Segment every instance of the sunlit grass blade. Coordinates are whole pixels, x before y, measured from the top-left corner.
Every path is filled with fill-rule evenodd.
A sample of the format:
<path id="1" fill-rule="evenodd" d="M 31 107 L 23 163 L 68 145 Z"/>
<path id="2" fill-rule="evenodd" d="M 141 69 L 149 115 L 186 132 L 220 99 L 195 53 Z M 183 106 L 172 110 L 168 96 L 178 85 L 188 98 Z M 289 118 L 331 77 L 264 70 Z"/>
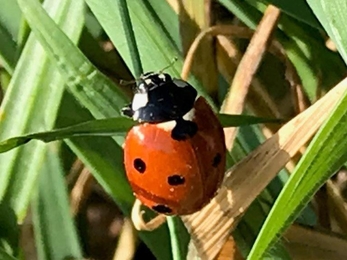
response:
<path id="1" fill-rule="evenodd" d="M 107 119 L 94 120 L 87 122 L 63 128 L 45 132 L 41 132 L 24 135 L 10 138 L 1 142 L 0 143 L 0 153 L 8 151 L 14 148 L 27 143 L 32 140 L 40 140 L 44 142 L 49 142 L 69 138 L 84 136 L 114 136 L 119 135 L 124 136 L 127 131 L 136 123 L 130 119 L 124 118 L 111 118 Z"/>
<path id="2" fill-rule="evenodd" d="M 54 149 L 47 149 L 47 153 L 45 157 L 45 161 L 38 182 L 38 191 L 34 199 L 33 208 L 33 217 L 36 245 L 38 256 L 40 260 L 82 259 L 82 254 L 72 216 L 70 211 L 68 194 L 63 174 L 63 170 L 58 157 L 57 147 Z"/>
<path id="3" fill-rule="evenodd" d="M 126 98 L 122 91 L 109 79 L 97 70 L 83 54 L 68 38 L 47 14 L 37 0 L 18 0 L 25 16 L 32 30 L 44 48 L 47 52 L 47 54 L 58 67 L 68 86 L 68 90 L 76 97 L 83 106 L 87 107 L 96 118 L 111 117 L 119 115 L 121 109 L 126 102 Z"/>
<path id="4" fill-rule="evenodd" d="M 163 32 L 163 28 L 157 23 L 153 22 L 152 18 L 143 1 L 126 1 L 129 9 L 130 17 L 132 24 L 123 23 L 121 11 L 117 3 L 111 0 L 103 0 L 99 1 L 93 0 L 87 0 L 86 2 L 89 6 L 113 42 L 130 69 L 134 72 L 135 68 L 133 67 L 131 55 L 132 55 L 125 32 L 129 30 L 134 30 L 136 41 L 143 65 L 145 71 L 154 71 L 159 70 L 166 66 L 171 62 L 173 58 L 178 56 L 177 51 L 172 43 L 165 38 L 166 34 Z M 170 68 L 167 71 L 177 76 L 179 75 L 179 65 L 183 60 L 179 60 Z M 160 34 L 161 36 L 160 40 L 156 40 Z M 124 26 L 129 26 L 132 28 L 127 28 Z"/>
<path id="5" fill-rule="evenodd" d="M 39 44 L 32 35 L 28 41 L 19 60 L 3 101 L 1 107 L 0 139 L 4 139 L 29 132 L 34 132 L 45 129 L 50 129 L 53 127 L 61 97 L 64 89 L 64 83 L 56 72 L 55 67 L 50 64 L 46 55 Z M 33 143 L 0 156 L 0 197 L 14 209 L 20 221 L 23 219 L 42 162 L 45 146 L 39 143 Z M 83 17 L 83 2 L 79 1 L 53 1 L 47 0 L 45 3 L 49 12 L 71 37 L 75 42 L 79 37 L 84 20 L 78 17 Z"/>
<path id="6" fill-rule="evenodd" d="M 12 75 L 18 58 L 18 54 L 17 47 L 18 43 L 15 40 L 18 34 L 21 16 L 20 10 L 16 1 L 0 0 L 0 7 L 1 5 L 0 12 L 0 64 L 6 69 L 8 73 Z"/>
<path id="7" fill-rule="evenodd" d="M 333 40 L 340 54 L 343 58 L 346 64 L 347 62 L 347 31 L 344 25 L 345 21 L 345 16 L 347 9 L 346 1 L 342 0 L 329 1 L 319 0 L 306 0 L 314 12 L 329 35 Z"/>
<path id="8" fill-rule="evenodd" d="M 129 53 L 131 58 L 133 70 L 134 72 L 135 78 L 138 78 L 142 73 L 143 75 L 143 69 L 137 42 L 136 43 L 136 38 L 133 29 L 130 16 L 129 11 L 128 5 L 126 0 L 120 0 L 116 2 L 117 4 L 117 9 L 119 10 L 120 18 L 122 22 L 123 26 L 123 33 L 127 42 L 126 46 L 127 45 L 129 49 Z"/>
<path id="9" fill-rule="evenodd" d="M 347 140 L 346 136 L 347 108 L 347 96 L 345 95 L 331 116 L 314 138 L 308 148 L 305 154 L 288 180 L 280 194 L 264 225 L 248 258 L 249 259 L 262 259 L 278 239 L 283 231 L 291 224 L 309 201 L 313 195 L 319 188 L 325 182 L 347 161 Z"/>
<path id="10" fill-rule="evenodd" d="M 180 18 L 168 1 L 162 1 L 150 0 L 146 2 L 150 7 L 149 9 L 153 11 L 152 13 L 157 15 L 157 17 L 165 30 L 163 31 L 167 34 L 166 38 L 167 37 L 172 40 L 177 50 L 181 51 L 182 53 L 182 38 L 180 30 L 180 26 L 179 22 Z"/>
<path id="11" fill-rule="evenodd" d="M 160 21 L 145 1 L 127 1 L 131 20 L 136 39 L 136 43 L 139 50 L 141 60 L 144 71 L 159 71 L 171 63 L 174 58 L 177 57 L 177 61 L 165 71 L 175 77 L 179 77 L 183 64 L 183 60 L 181 54 Z M 126 63 L 134 74 L 134 69 L 131 64 L 132 64 L 131 54 L 125 36 L 119 8 L 115 2 L 111 0 L 85 0 L 110 38 L 118 51 Z M 213 102 L 203 89 L 199 81 L 195 77 L 191 76 L 189 81 L 208 101 L 213 106 Z M 116 31 L 114 28 L 118 28 Z"/>

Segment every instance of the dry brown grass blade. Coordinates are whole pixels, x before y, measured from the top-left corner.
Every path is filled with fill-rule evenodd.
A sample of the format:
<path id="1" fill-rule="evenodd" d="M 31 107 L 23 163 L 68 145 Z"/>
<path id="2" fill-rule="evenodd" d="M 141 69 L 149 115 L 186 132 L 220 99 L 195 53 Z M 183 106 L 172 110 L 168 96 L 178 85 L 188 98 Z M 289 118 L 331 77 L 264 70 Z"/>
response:
<path id="1" fill-rule="evenodd" d="M 329 197 L 329 208 L 330 208 L 335 219 L 340 229 L 346 234 L 347 234 L 347 203 L 346 203 L 341 195 L 340 191 L 336 185 L 330 180 L 329 180 L 326 185 L 328 197 Z"/>
<path id="2" fill-rule="evenodd" d="M 290 254 L 292 259 L 299 260 L 316 260 L 347 259 L 347 240 L 332 234 L 320 232 L 316 230 L 308 228 L 303 227 L 298 225 L 292 225 L 285 233 L 285 238 L 283 241 Z"/>
<path id="3" fill-rule="evenodd" d="M 243 256 L 242 256 L 237 247 L 236 242 L 231 235 L 226 242 L 223 246 L 223 247 L 219 253 L 216 258 L 216 260 L 244 260 Z"/>
<path id="4" fill-rule="evenodd" d="M 118 242 L 117 247 L 115 253 L 113 257 L 113 260 L 129 260 L 133 259 L 134 256 L 136 251 L 136 243 L 137 239 L 136 232 L 133 226 L 131 221 L 127 218 L 125 218 Z"/>
<path id="5" fill-rule="evenodd" d="M 211 27 L 204 30 L 198 35 L 190 46 L 189 50 L 188 50 L 182 70 L 181 77 L 182 79 L 187 80 L 193 64 L 193 60 L 195 59 L 197 55 L 196 53 L 199 46 L 205 37 L 207 36 L 228 35 L 243 38 L 249 38 L 253 35 L 253 31 L 247 28 L 233 25 L 217 25 Z"/>
<path id="6" fill-rule="evenodd" d="M 71 211 L 73 215 L 77 215 L 77 214 L 89 196 L 92 190 L 92 187 L 95 182 L 94 178 L 90 172 L 87 168 L 83 168 L 74 186 L 71 191 L 70 196 L 70 205 Z"/>
<path id="7" fill-rule="evenodd" d="M 223 76 L 228 82 L 232 82 L 237 66 L 240 62 L 242 57 L 241 52 L 237 48 L 233 42 L 226 36 L 218 35 L 217 38 L 217 54 L 219 70 Z M 267 117 L 272 118 L 274 117 L 279 118 L 284 117 L 279 111 L 275 103 L 266 90 L 265 86 L 263 86 L 258 78 L 254 76 L 251 86 L 249 90 L 247 99 L 248 103 L 253 109 L 256 115 L 263 117 Z M 279 53 L 277 44 L 273 44 L 269 50 L 277 54 Z M 271 130 L 278 130 L 277 126 L 270 124 Z M 284 59 L 281 55 L 280 58 Z"/>
<path id="8" fill-rule="evenodd" d="M 345 79 L 335 87 L 322 98 L 305 111 L 297 116 L 285 125 L 273 136 L 265 142 L 232 168 L 227 171 L 226 177 L 224 182 L 216 197 L 203 209 L 199 212 L 182 218 L 202 259 L 212 259 L 216 256 L 226 240 L 229 234 L 234 228 L 239 216 L 243 213 L 250 204 L 285 165 L 314 134 L 329 115 L 336 104 L 347 88 L 347 79 Z"/>
<path id="9" fill-rule="evenodd" d="M 183 50 L 183 53 L 186 54 L 196 35 L 201 31 L 209 27 L 214 23 L 213 10 L 211 10 L 211 0 L 198 1 L 194 0 L 187 0 L 183 1 L 179 0 L 170 0 L 169 3 L 177 13 L 179 15 L 180 29 L 180 33 Z M 217 87 L 218 74 L 217 69 L 214 52 L 214 45 L 212 37 L 205 37 L 201 42 L 197 50 L 197 54 L 194 60 L 194 63 L 192 67 L 192 72 L 198 77 L 209 94 L 216 93 Z"/>
<path id="10" fill-rule="evenodd" d="M 245 100 L 255 74 L 259 66 L 268 46 L 271 42 L 271 36 L 274 30 L 277 26 L 277 22 L 280 15 L 280 11 L 276 6 L 269 5 L 266 10 L 263 17 L 258 26 L 236 71 L 231 87 L 222 105 L 222 111 L 225 113 L 241 114 L 243 110 Z M 233 141 L 236 135 L 236 128 L 225 129 L 225 138 L 228 151 L 232 148 Z"/>

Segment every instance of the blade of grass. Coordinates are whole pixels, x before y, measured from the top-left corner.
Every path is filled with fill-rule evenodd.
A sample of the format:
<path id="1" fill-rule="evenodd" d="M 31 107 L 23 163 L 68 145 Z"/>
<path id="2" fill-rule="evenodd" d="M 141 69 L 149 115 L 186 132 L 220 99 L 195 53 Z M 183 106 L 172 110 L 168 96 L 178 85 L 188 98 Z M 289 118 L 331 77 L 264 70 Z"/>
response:
<path id="1" fill-rule="evenodd" d="M 179 77 L 183 64 L 183 60 L 179 52 L 171 38 L 154 12 L 144 1 L 127 1 L 129 12 L 132 23 L 132 27 L 135 33 L 136 41 L 144 71 L 158 71 L 165 67 L 172 62 L 173 58 L 177 57 L 178 59 L 173 65 L 166 69 L 167 72 L 175 77 Z M 117 50 L 134 74 L 131 64 L 131 58 L 124 31 L 119 8 L 115 2 L 111 0 L 86 0 L 86 2 L 114 44 Z M 198 90 L 200 94 L 206 98 L 211 105 L 215 108 L 211 99 L 203 89 L 199 81 L 192 75 L 189 79 L 190 83 Z M 121 30 L 115 30 L 115 28 L 121 28 Z"/>
<path id="2" fill-rule="evenodd" d="M 139 50 L 137 46 L 136 40 L 132 25 L 130 16 L 129 11 L 126 0 L 120 0 L 116 2 L 118 6 L 121 22 L 122 20 L 123 29 L 130 55 L 132 63 L 133 70 L 136 78 L 138 78 L 143 72 L 142 64 L 141 62 Z"/>
<path id="3" fill-rule="evenodd" d="M 17 45 L 18 45 L 15 41 L 17 34 L 18 36 L 19 28 L 20 24 L 21 14 L 20 10 L 16 1 L 0 0 L 0 6 L 3 8 L 0 8 L 0 61 L 1 65 L 5 68 L 8 73 L 12 75 L 14 70 L 15 64 L 18 58 L 17 55 Z"/>
<path id="4" fill-rule="evenodd" d="M 168 228 L 169 228 L 173 260 L 175 260 L 186 259 L 187 253 L 188 248 L 187 248 L 189 240 L 186 238 L 189 238 L 189 234 L 187 234 L 187 231 L 184 227 L 181 222 L 182 222 L 180 218 L 176 216 L 172 217 L 167 217 Z"/>
<path id="5" fill-rule="evenodd" d="M 124 136 L 129 129 L 137 123 L 127 118 L 119 117 L 121 118 L 111 118 L 95 120 L 85 122 L 63 128 L 57 129 L 50 131 L 33 133 L 25 135 L 10 138 L 0 142 L 0 153 L 6 152 L 17 147 L 27 143 L 32 140 L 40 140 L 44 142 L 50 142 L 63 139 L 84 136 Z M 260 118 L 252 116 L 236 115 L 218 114 L 223 127 L 236 127 L 246 125 L 264 123 L 279 123 L 283 120 Z"/>
<path id="6" fill-rule="evenodd" d="M 68 38 L 56 24 L 50 18 L 37 1 L 33 0 L 18 0 L 25 16 L 30 26 L 50 58 L 55 62 L 64 78 L 67 79 L 68 90 L 78 99 L 81 104 L 89 109 L 96 118 L 113 117 L 119 115 L 121 109 L 126 102 L 126 98 L 122 91 L 109 79 L 97 70 L 74 44 Z"/>
<path id="7" fill-rule="evenodd" d="M 344 96 L 341 101 L 327 121 L 313 139 L 306 152 L 285 185 L 261 230 L 249 256 L 248 259 L 259 259 L 266 255 L 282 233 L 292 222 L 311 199 L 313 195 L 321 186 L 325 182 L 344 164 L 347 159 L 347 140 L 345 131 L 347 119 L 347 95 Z"/>
<path id="8" fill-rule="evenodd" d="M 0 248 L 0 259 L 5 260 L 18 260 L 18 258 L 16 258 L 8 254 L 7 252 Z"/>
<path id="9" fill-rule="evenodd" d="M 26 132 L 33 132 L 42 129 L 52 128 L 63 90 L 61 78 L 57 74 L 54 67 L 49 64 L 47 58 L 38 42 L 31 36 L 28 41 L 14 73 L 1 107 L 0 139 L 5 139 L 11 136 L 20 135 Z M 0 197 L 14 209 L 20 221 L 23 219 L 30 197 L 31 192 L 36 180 L 39 170 L 42 165 L 42 160 L 45 148 L 42 144 L 34 143 L 27 146 L 5 154 L 0 156 Z M 45 4 L 50 13 L 75 41 L 78 39 L 82 26 L 83 19 L 77 18 L 82 15 L 81 1 L 75 1 L 71 4 L 70 1 L 53 1 L 47 0 Z M 66 16 L 67 11 L 70 16 Z"/>
<path id="10" fill-rule="evenodd" d="M 63 175 L 63 170 L 60 164 L 56 145 L 50 145 L 45 157 L 45 162 L 39 178 L 38 189 L 38 193 L 33 204 L 33 217 L 36 246 L 38 253 L 39 259 L 59 260 L 71 258 L 74 259 L 82 259 L 82 254 L 73 220 L 70 212 L 69 199 Z"/>
<path id="11" fill-rule="evenodd" d="M 286 51 L 288 57 L 296 68 L 304 86 L 308 89 L 315 89 L 310 92 L 313 100 L 315 91 L 317 85 L 316 82 L 317 82 L 316 73 L 312 68 L 311 64 L 309 64 L 308 59 L 305 55 L 305 53 L 300 47 L 297 43 L 291 40 L 280 30 L 276 30 L 274 35 L 281 43 Z M 228 0 L 219 0 L 219 2 L 232 12 L 242 21 L 250 28 L 255 29 L 260 20 L 262 16 L 262 13 L 245 1 L 235 0 L 234 1 Z"/>
<path id="12" fill-rule="evenodd" d="M 14 69 L 14 65 L 16 61 L 16 49 L 17 45 L 10 35 L 5 29 L 1 23 L 0 24 L 0 64 L 5 68 L 8 73 L 12 74 Z"/>
<path id="13" fill-rule="evenodd" d="M 171 40 L 174 44 L 178 51 L 179 50 L 181 54 L 182 52 L 182 38 L 180 32 L 180 26 L 179 22 L 180 18 L 177 14 L 177 10 L 173 10 L 172 5 L 171 7 L 169 1 L 163 1 L 149 0 L 145 2 L 144 3 L 148 5 L 148 9 L 152 10 L 151 13 L 153 14 L 157 14 L 156 21 L 160 22 L 160 23 L 165 30 L 164 30 L 168 38 L 172 39 Z"/>
<path id="14" fill-rule="evenodd" d="M 45 132 L 40 132 L 11 138 L 0 142 L 0 153 L 2 153 L 10 150 L 21 145 L 25 144 L 34 139 L 43 141 L 44 142 L 49 142 L 63 139 L 67 138 L 71 138 L 81 136 L 115 136 L 117 135 L 124 136 L 127 131 L 136 123 L 130 119 L 124 118 L 112 118 L 108 119 L 95 120 L 82 123 L 76 125 L 54 130 Z"/>
<path id="15" fill-rule="evenodd" d="M 345 94 L 327 121 L 312 141 L 306 152 L 288 181 L 281 193 L 265 223 L 249 256 L 249 259 L 257 259 L 268 252 L 273 244 L 278 240 L 279 236 L 289 225 L 323 183 L 331 177 L 331 175 L 343 165 L 347 159 L 345 126 L 347 106 L 347 95 Z M 347 45 L 347 36 L 346 29 L 338 23 L 343 19 L 343 13 L 347 10 L 347 6 L 344 1 L 336 2 L 309 1 L 310 5 L 313 9 L 330 36 L 335 40 L 340 51 L 346 62 L 346 55 L 344 51 Z"/>
<path id="16" fill-rule="evenodd" d="M 10 34 L 12 39 L 16 39 L 20 29 L 20 24 L 21 14 L 20 10 L 16 1 L 0 0 L 0 7 L 1 5 L 0 12 L 0 24 L 2 24 L 6 31 Z"/>
<path id="17" fill-rule="evenodd" d="M 2 203 L 1 205 L 0 203 L 0 248 L 8 253 L 8 254 L 13 255 L 18 255 L 19 249 L 19 228 L 17 224 L 17 219 L 15 213 L 13 209 L 7 205 Z"/>
<path id="18" fill-rule="evenodd" d="M 322 27 L 321 26 L 318 21 L 314 14 L 312 12 L 307 3 L 307 1 L 303 0 L 297 0 L 289 2 L 290 1 L 282 0 L 265 0 L 267 1 L 263 1 L 267 4 L 272 4 L 276 6 L 281 9 L 284 13 L 286 13 L 295 18 L 306 23 L 311 26 L 319 29 Z M 261 2 L 257 0 L 252 0 L 250 1 L 257 2 Z"/>
<path id="19" fill-rule="evenodd" d="M 347 28 L 340 23 L 345 21 L 345 16 L 347 9 L 347 3 L 343 0 L 327 1 L 317 0 L 319 1 L 306 0 L 320 21 L 326 31 L 333 40 L 340 54 L 343 58 L 346 64 L 347 62 L 347 52 L 346 48 L 347 44 Z"/>

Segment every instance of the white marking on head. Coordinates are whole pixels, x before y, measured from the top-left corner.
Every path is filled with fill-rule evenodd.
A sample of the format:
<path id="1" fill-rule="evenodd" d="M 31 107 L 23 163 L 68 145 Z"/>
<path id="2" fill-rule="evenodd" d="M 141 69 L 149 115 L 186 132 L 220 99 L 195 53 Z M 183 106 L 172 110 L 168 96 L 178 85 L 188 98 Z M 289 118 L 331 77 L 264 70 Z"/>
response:
<path id="1" fill-rule="evenodd" d="M 148 85 L 154 82 L 149 78 L 145 78 L 147 79 L 144 79 L 144 82 Z"/>
<path id="2" fill-rule="evenodd" d="M 191 110 L 186 113 L 183 117 L 184 120 L 189 121 L 193 121 L 193 120 L 195 117 L 195 110 L 193 107 Z"/>
<path id="3" fill-rule="evenodd" d="M 162 123 L 158 123 L 157 126 L 159 128 L 165 130 L 163 131 L 171 132 L 174 127 L 176 126 L 176 122 L 175 120 L 171 120 L 171 121 L 164 122 Z"/>
<path id="4" fill-rule="evenodd" d="M 146 87 L 144 83 L 140 83 L 137 87 L 138 92 L 141 93 L 147 93 L 147 91 Z"/>
<path id="5" fill-rule="evenodd" d="M 164 73 L 160 73 L 159 75 L 158 73 L 158 78 L 164 81 L 166 81 L 166 77 Z"/>
<path id="6" fill-rule="evenodd" d="M 175 79 L 173 80 L 174 84 L 175 84 L 179 87 L 183 88 L 188 86 L 188 83 L 185 81 L 177 79 Z"/>
<path id="7" fill-rule="evenodd" d="M 138 121 L 139 119 L 139 111 L 137 110 L 135 111 L 134 112 L 133 117 L 132 117 L 134 121 Z"/>
<path id="8" fill-rule="evenodd" d="M 139 108 L 144 107 L 147 105 L 148 101 L 148 94 L 146 93 L 136 93 L 133 98 L 132 105 L 132 109 L 133 111 L 137 111 Z"/>

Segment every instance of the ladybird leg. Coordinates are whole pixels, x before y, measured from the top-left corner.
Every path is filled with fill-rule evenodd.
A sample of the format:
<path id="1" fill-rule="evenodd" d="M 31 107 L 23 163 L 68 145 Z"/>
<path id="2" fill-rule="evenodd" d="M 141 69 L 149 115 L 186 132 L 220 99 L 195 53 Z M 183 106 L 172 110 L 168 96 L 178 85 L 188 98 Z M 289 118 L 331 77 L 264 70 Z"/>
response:
<path id="1" fill-rule="evenodd" d="M 192 137 L 197 133 L 198 129 L 198 127 L 196 123 L 191 121 L 184 120 L 183 118 L 176 120 L 176 126 L 172 129 L 171 136 L 173 139 L 178 141 L 185 140 Z"/>
<path id="2" fill-rule="evenodd" d="M 144 221 L 143 216 L 145 212 L 141 210 L 141 206 L 142 204 L 140 200 L 136 199 L 133 206 L 131 213 L 131 218 L 133 222 L 135 228 L 140 231 L 151 231 L 158 228 L 160 226 L 166 221 L 166 216 L 164 215 L 158 215 L 154 218 L 147 222 Z"/>
<path id="3" fill-rule="evenodd" d="M 134 111 L 132 109 L 131 104 L 128 105 L 122 108 L 121 113 L 125 116 L 132 118 L 134 114 Z"/>

